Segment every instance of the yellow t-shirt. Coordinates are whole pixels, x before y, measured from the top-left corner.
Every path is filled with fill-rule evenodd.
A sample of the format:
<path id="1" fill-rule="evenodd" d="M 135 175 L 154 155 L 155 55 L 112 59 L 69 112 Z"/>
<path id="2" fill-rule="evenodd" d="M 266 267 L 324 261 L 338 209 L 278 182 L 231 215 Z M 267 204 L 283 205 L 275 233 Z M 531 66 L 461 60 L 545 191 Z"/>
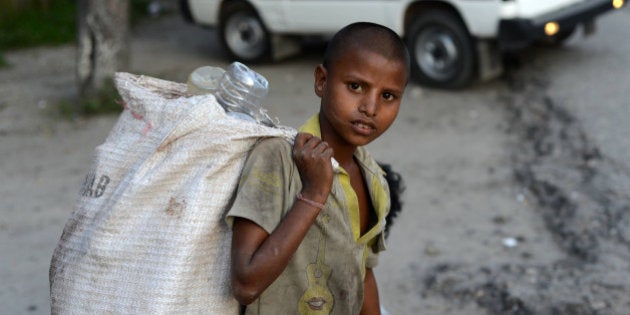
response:
<path id="1" fill-rule="evenodd" d="M 326 202 L 326 206 L 310 229 L 283 273 L 265 290 L 258 300 L 247 306 L 246 314 L 359 314 L 363 300 L 363 281 L 366 267 L 371 268 L 377 264 L 377 253 L 384 249 L 384 235 L 385 218 L 390 206 L 389 189 L 382 170 L 361 146 L 354 154 L 361 168 L 378 220 L 364 235 L 360 235 L 358 202 L 346 172 L 340 167 L 336 166 L 332 190 Z M 301 179 L 292 157 L 292 145 L 284 139 L 272 138 L 263 140 L 254 147 L 244 167 L 234 203 L 227 215 L 227 221 L 231 225 L 233 217 L 242 217 L 254 222 L 271 234 L 295 202 L 295 196 L 302 188 Z M 299 130 L 320 136 L 318 116 L 316 114 Z"/>

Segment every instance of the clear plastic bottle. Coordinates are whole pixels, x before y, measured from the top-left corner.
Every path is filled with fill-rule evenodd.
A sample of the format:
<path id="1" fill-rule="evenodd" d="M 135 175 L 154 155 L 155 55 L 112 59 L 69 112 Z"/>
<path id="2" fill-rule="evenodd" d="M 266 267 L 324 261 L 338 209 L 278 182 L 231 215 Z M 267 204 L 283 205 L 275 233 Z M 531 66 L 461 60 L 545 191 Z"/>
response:
<path id="1" fill-rule="evenodd" d="M 268 81 L 261 75 L 239 62 L 234 62 L 228 68 L 223 75 L 219 83 L 215 96 L 219 102 L 229 114 L 242 118 L 249 119 L 268 126 L 274 126 L 273 122 L 262 107 L 262 102 L 266 98 L 268 91 Z"/>
<path id="2" fill-rule="evenodd" d="M 219 86 L 219 82 L 223 76 L 225 71 L 219 67 L 208 66 L 204 66 L 196 69 L 189 75 L 187 83 L 187 89 L 188 93 L 196 95 L 209 94 L 215 94 Z"/>
<path id="3" fill-rule="evenodd" d="M 214 94 L 218 102 L 226 111 L 231 116 L 263 124 L 269 126 L 275 125 L 262 106 L 262 102 L 266 98 L 268 91 L 268 81 L 261 75 L 239 62 L 234 62 L 225 71 L 218 67 L 205 66 L 195 69 L 189 76 L 187 84 L 188 93 L 197 95 L 204 94 Z"/>

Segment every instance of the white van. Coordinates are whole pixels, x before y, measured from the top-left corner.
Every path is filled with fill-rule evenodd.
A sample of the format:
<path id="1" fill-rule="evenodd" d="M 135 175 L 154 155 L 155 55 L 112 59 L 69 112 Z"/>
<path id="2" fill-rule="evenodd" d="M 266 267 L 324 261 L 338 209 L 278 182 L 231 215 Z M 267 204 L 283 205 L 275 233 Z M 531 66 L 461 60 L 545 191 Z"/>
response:
<path id="1" fill-rule="evenodd" d="M 590 34 L 594 29 L 594 19 L 605 12 L 623 7 L 625 0 L 369 0 L 365 1 L 351 0 L 340 1 L 334 0 L 180 0 L 183 14 L 191 22 L 199 25 L 217 27 L 224 46 L 232 57 L 243 62 L 255 62 L 278 59 L 296 51 L 300 42 L 296 40 L 303 36 L 315 35 L 328 37 L 350 22 L 367 21 L 382 24 L 396 31 L 406 41 L 412 57 L 412 71 L 415 79 L 422 84 L 445 88 L 461 88 L 477 78 L 488 79 L 502 72 L 499 52 L 522 48 L 536 41 L 557 44 L 569 37 L 579 25 L 584 25 L 585 34 Z"/>

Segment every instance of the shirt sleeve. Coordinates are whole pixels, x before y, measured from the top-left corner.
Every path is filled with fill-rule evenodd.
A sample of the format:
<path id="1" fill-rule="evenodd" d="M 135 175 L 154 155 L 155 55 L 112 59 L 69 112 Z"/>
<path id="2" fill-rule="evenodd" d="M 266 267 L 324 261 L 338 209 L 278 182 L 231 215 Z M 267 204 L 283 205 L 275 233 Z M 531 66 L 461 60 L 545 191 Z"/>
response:
<path id="1" fill-rule="evenodd" d="M 377 266 L 379 261 L 379 254 L 374 252 L 374 249 L 371 247 L 369 247 L 366 261 L 366 268 L 373 268 Z"/>
<path id="2" fill-rule="evenodd" d="M 365 265 L 366 263 L 366 268 L 373 268 L 377 266 L 379 261 L 379 253 L 385 250 L 384 230 L 378 234 L 368 247 L 367 250 L 367 255 Z"/>
<path id="3" fill-rule="evenodd" d="M 247 219 L 263 228 L 266 232 L 271 233 L 281 221 L 287 207 L 285 197 L 289 180 L 290 170 L 292 165 L 291 146 L 286 140 L 279 138 L 269 138 L 261 141 L 255 145 L 247 159 L 243 168 L 233 205 L 225 216 L 228 224 L 232 228 L 234 216 Z"/>

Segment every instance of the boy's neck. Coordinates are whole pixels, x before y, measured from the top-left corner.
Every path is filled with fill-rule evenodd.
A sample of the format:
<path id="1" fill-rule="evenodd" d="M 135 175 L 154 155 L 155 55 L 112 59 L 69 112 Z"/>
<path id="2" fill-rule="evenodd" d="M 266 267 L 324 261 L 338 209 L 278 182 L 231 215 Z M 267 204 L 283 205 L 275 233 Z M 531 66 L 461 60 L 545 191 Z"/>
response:
<path id="1" fill-rule="evenodd" d="M 335 149 L 333 146 L 333 150 L 335 150 L 334 158 L 344 170 L 349 170 L 355 163 L 353 152 L 350 154 L 337 154 Z"/>

